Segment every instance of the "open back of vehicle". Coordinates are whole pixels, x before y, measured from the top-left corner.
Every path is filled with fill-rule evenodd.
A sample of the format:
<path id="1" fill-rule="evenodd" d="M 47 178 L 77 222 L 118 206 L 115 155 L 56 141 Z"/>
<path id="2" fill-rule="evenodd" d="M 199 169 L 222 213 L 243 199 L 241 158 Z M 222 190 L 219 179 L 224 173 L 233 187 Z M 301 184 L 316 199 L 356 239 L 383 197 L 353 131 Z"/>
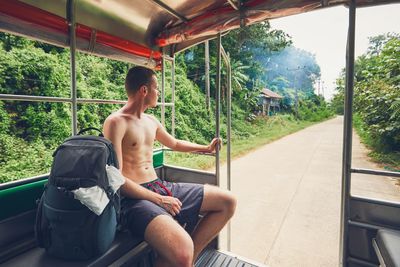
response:
<path id="1" fill-rule="evenodd" d="M 173 60 L 175 53 L 210 39 L 219 38 L 218 56 L 221 60 L 221 35 L 230 30 L 270 19 L 302 13 L 332 6 L 349 4 L 348 0 L 300 0 L 280 1 L 258 0 L 148 0 L 139 1 L 123 0 L 112 1 L 90 0 L 7 0 L 0 3 L 0 31 L 23 36 L 58 46 L 71 48 L 71 62 L 75 61 L 74 55 L 75 49 L 86 53 L 145 66 L 154 69 L 161 69 L 165 60 Z M 126 232 L 120 232 L 111 247 L 104 255 L 92 260 L 72 263 L 48 257 L 43 250 L 37 247 L 34 239 L 33 228 L 36 210 L 36 203 L 43 191 L 48 175 L 44 175 L 0 185 L 0 265 L 8 266 L 151 266 L 155 254 L 144 241 L 133 238 Z M 400 209 L 398 205 L 373 201 L 352 197 L 349 207 L 349 215 L 350 239 L 344 240 L 350 248 L 345 254 L 343 266 L 375 266 L 378 262 L 377 256 L 373 256 L 373 241 L 376 246 L 393 236 L 384 234 L 375 239 L 376 232 L 382 228 L 398 229 L 387 225 L 400 227 L 398 217 L 393 222 L 392 214 L 398 214 Z M 154 151 L 154 165 L 161 179 L 168 179 L 177 182 L 192 182 L 219 185 L 219 154 L 216 155 L 216 172 L 208 172 L 193 170 L 164 164 L 164 150 Z M 215 239 L 199 258 L 195 266 L 263 266 L 227 252 L 218 251 L 218 243 Z M 73 125 L 76 125 L 76 104 L 85 102 L 76 98 L 76 85 L 72 80 L 71 97 L 67 102 L 72 103 Z M 356 7 L 399 2 L 389 0 L 354 0 Z M 2 100 L 13 100 L 36 101 L 32 97 L 0 95 Z M 366 245 L 357 250 L 352 242 L 361 238 Z M 377 207 L 386 209 L 388 213 L 369 213 Z M 217 77 L 217 93 L 221 79 Z M 219 136 L 219 120 L 215 136 Z M 221 62 L 217 67 L 220 76 Z M 47 97 L 47 101 L 58 101 Z"/>

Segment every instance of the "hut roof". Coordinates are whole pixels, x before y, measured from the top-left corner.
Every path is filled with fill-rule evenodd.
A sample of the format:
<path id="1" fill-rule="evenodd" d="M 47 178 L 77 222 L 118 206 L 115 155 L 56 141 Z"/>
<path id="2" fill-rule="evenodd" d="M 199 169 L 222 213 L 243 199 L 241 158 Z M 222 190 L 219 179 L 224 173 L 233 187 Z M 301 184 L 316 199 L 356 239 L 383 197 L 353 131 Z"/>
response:
<path id="1" fill-rule="evenodd" d="M 270 89 L 265 88 L 263 89 L 262 89 L 261 93 L 264 97 L 269 98 L 276 98 L 280 99 L 284 97 L 280 95 L 270 90 Z"/>

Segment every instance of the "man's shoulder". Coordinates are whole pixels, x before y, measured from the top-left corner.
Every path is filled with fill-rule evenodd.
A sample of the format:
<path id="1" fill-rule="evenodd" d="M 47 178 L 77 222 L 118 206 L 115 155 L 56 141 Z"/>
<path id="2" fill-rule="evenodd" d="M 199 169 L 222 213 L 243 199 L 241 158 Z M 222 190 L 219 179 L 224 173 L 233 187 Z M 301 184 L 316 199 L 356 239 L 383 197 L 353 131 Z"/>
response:
<path id="1" fill-rule="evenodd" d="M 159 121 L 154 115 L 145 113 L 144 116 L 146 116 L 146 118 L 147 118 L 158 125 L 159 124 L 161 123 Z"/>
<path id="2" fill-rule="evenodd" d="M 116 122 L 120 120 L 121 120 L 121 116 L 116 113 L 118 112 L 115 112 L 111 114 L 105 119 L 105 123 L 109 123 Z"/>
<path id="3" fill-rule="evenodd" d="M 104 125 L 107 126 L 107 125 L 112 126 L 121 126 L 125 124 L 126 124 L 127 119 L 125 115 L 119 112 L 115 112 L 111 114 L 105 119 Z"/>

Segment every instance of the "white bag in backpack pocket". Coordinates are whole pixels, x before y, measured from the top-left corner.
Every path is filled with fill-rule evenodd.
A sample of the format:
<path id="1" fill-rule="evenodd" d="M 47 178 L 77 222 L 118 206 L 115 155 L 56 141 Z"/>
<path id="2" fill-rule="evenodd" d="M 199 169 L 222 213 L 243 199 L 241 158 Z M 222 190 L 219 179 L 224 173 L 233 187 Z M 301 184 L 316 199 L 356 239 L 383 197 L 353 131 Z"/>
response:
<path id="1" fill-rule="evenodd" d="M 92 186 L 94 187 L 85 188 L 81 188 L 72 191 L 74 194 L 74 198 L 79 200 L 81 203 L 87 207 L 96 214 L 99 215 L 101 214 L 109 202 L 110 201 L 107 195 L 103 189 L 98 186 Z"/>
<path id="2" fill-rule="evenodd" d="M 109 182 L 110 185 L 114 192 L 116 192 L 125 182 L 125 178 L 116 167 L 112 166 L 106 165 L 106 170 Z"/>
<path id="3" fill-rule="evenodd" d="M 101 214 L 109 202 L 110 201 L 107 195 L 103 189 L 98 186 L 94 186 L 89 188 L 80 188 L 71 192 L 75 193 L 74 194 L 74 198 L 79 200 L 83 204 L 96 214 L 99 215 Z M 121 174 L 119 170 L 113 166 L 106 165 L 106 170 L 109 184 L 115 193 L 119 188 L 119 187 L 125 183 L 125 178 Z"/>

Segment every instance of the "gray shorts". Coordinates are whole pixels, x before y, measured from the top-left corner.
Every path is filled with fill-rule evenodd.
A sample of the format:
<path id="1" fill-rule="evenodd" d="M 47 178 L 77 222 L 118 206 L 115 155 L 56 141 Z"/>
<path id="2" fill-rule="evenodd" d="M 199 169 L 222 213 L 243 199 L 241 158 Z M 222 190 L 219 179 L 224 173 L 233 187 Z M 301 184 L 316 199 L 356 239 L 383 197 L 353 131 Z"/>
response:
<path id="1" fill-rule="evenodd" d="M 189 234 L 193 231 L 198 222 L 201 205 L 203 200 L 204 190 L 204 186 L 200 184 L 186 183 L 173 183 L 157 179 L 155 180 L 141 185 L 153 191 L 162 195 L 169 195 L 179 199 L 182 203 L 181 212 L 173 218 L 181 225 L 182 225 Z M 126 197 L 122 199 L 121 205 L 122 227 L 129 230 L 133 235 L 144 238 L 144 233 L 149 223 L 158 215 L 167 215 L 173 217 L 168 211 L 152 202 L 145 200 L 126 198 Z"/>

